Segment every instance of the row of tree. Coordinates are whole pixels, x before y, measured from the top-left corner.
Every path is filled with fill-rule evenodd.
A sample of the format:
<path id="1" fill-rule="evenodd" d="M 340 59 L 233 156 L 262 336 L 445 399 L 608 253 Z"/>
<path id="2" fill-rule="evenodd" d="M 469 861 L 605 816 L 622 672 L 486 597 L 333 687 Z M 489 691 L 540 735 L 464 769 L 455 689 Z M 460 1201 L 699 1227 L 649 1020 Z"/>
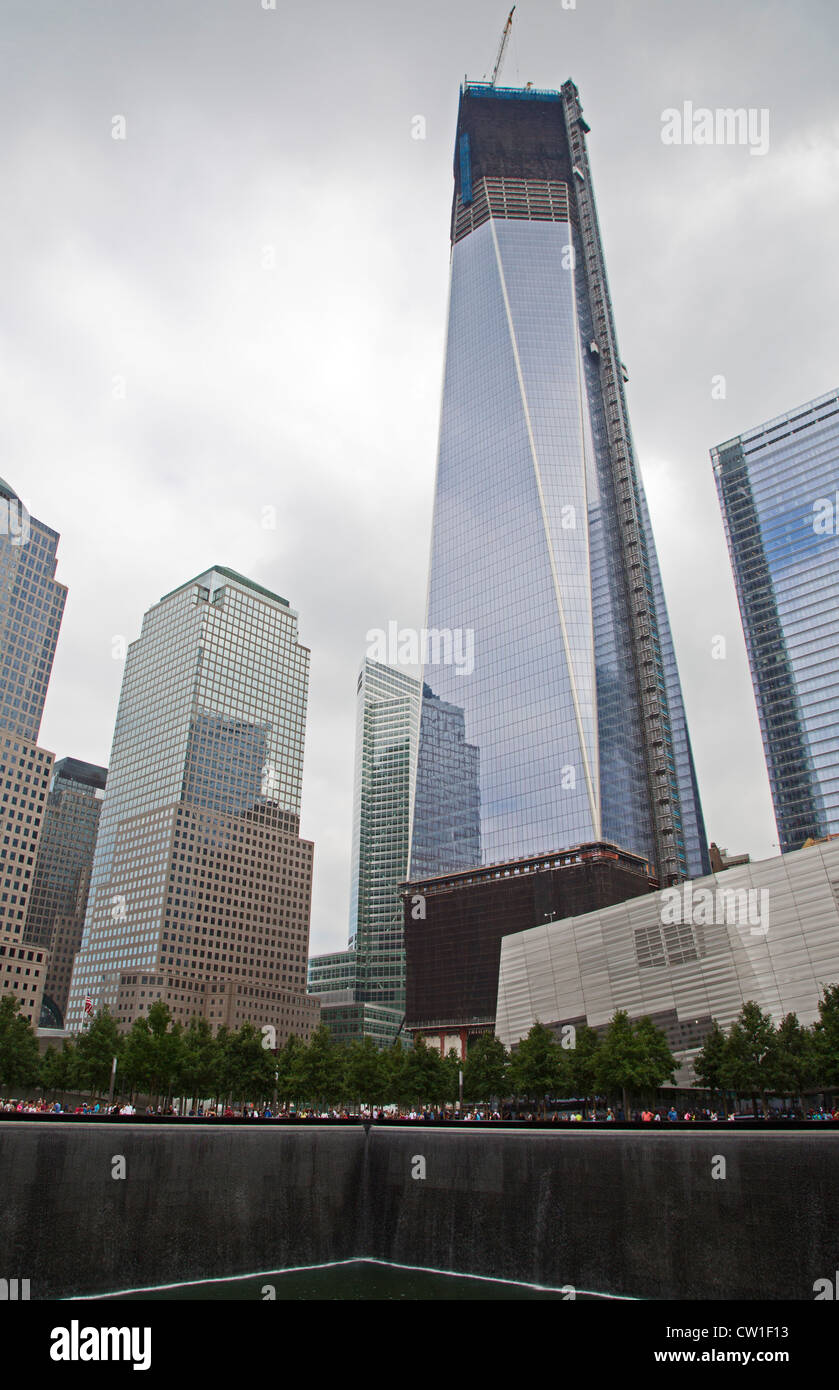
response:
<path id="1" fill-rule="evenodd" d="M 346 1045 L 334 1041 L 325 1025 L 318 1028 L 307 1045 L 293 1035 L 277 1053 L 264 1048 L 262 1034 L 251 1024 L 214 1035 L 206 1018 L 193 1018 L 187 1027 L 173 1022 L 167 1006 L 160 1000 L 124 1034 L 106 1009 L 92 1020 L 76 1040 L 39 1056 L 36 1036 L 11 993 L 0 1002 L 0 1086 L 37 1089 L 50 1097 L 76 1093 L 104 1098 L 111 1085 L 113 1058 L 117 1058 L 115 1096 L 143 1095 L 162 1105 L 173 1097 L 294 1106 L 450 1105 L 462 1095 L 464 1102 L 499 1103 L 513 1098 L 545 1110 L 550 1100 L 575 1098 L 588 1105 L 598 1096 L 620 1105 L 628 1116 L 632 1100 L 651 1097 L 664 1082 L 673 1082 L 676 1064 L 663 1032 L 646 1017 L 633 1021 L 619 1010 L 602 1036 L 587 1027 L 562 1029 L 560 1038 L 538 1021 L 510 1055 L 492 1033 L 476 1038 L 462 1063 L 453 1050 L 444 1058 L 418 1034 L 410 1048 L 399 1043 L 379 1051 L 369 1037 Z M 839 1086 L 839 986 L 827 986 L 819 1005 L 819 1019 L 808 1029 L 791 1013 L 776 1026 L 754 1003 L 747 1003 L 726 1033 L 715 1022 L 693 1064 L 697 1083 L 722 1097 L 786 1097 Z"/>
<path id="2" fill-rule="evenodd" d="M 671 1077 L 675 1064 L 663 1034 L 644 1018 L 632 1024 L 625 1013 L 618 1013 L 602 1039 L 591 1029 L 566 1030 L 560 1043 L 550 1029 L 537 1022 L 511 1055 L 492 1033 L 476 1038 L 463 1063 L 453 1050 L 444 1058 L 418 1034 L 411 1047 L 396 1043 L 380 1051 L 369 1037 L 346 1045 L 334 1041 L 325 1025 L 316 1029 L 307 1045 L 293 1035 L 277 1053 L 265 1049 L 261 1033 L 251 1024 L 213 1035 L 206 1019 L 194 1017 L 186 1028 L 172 1021 L 168 1007 L 160 1000 L 123 1035 L 107 1010 L 98 1014 L 74 1042 L 65 1042 L 61 1050 L 50 1047 L 40 1060 L 35 1035 L 10 994 L 0 1005 L 0 1085 L 38 1088 L 50 1097 L 72 1093 L 102 1097 L 109 1093 L 114 1057 L 117 1061 L 115 1096 L 147 1095 L 157 1105 L 177 1096 L 193 1100 L 276 1102 L 286 1107 L 346 1105 L 450 1105 L 461 1097 L 467 1103 L 499 1101 L 513 1097 L 544 1107 L 549 1099 L 652 1089 Z"/>
<path id="3" fill-rule="evenodd" d="M 759 1096 L 767 1110 L 769 1096 L 799 1099 L 807 1093 L 839 1090 L 839 985 L 824 986 L 819 1005 L 819 1017 L 811 1027 L 803 1026 L 793 1012 L 784 1016 L 778 1025 L 752 1001 L 744 1005 L 737 1020 L 725 1032 L 715 1020 L 693 1062 L 697 1083 L 720 1095 L 733 1091 L 738 1097 L 749 1097 L 755 1107 Z"/>

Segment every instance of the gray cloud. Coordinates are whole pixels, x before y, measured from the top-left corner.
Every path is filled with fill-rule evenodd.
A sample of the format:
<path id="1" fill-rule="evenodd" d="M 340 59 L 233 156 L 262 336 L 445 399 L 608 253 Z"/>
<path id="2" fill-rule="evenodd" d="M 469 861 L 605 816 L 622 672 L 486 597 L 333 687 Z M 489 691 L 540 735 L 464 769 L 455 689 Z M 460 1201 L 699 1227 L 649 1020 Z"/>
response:
<path id="1" fill-rule="evenodd" d="M 257 0 L 6 3 L 3 16 L 4 84 L 0 98 L 6 207 L 0 238 L 5 275 L 0 350 L 6 402 L 0 429 L 0 471 L 61 536 L 59 576 L 71 588 L 41 739 L 58 753 L 107 762 L 121 675 L 111 639 L 137 636 L 143 611 L 168 590 L 213 562 L 226 563 L 279 590 L 300 612 L 302 639 L 313 649 L 302 830 L 317 842 L 312 949 L 346 942 L 355 677 L 369 627 L 423 622 L 446 301 L 452 142 L 459 80 L 489 68 L 505 14 L 481 0 L 286 4 L 265 12 Z M 831 1 L 802 3 L 582 0 L 570 11 L 554 0 L 521 0 L 504 79 L 552 87 L 573 75 L 592 126 L 590 149 L 638 450 L 650 497 L 710 836 L 734 849 L 770 854 L 775 834 L 750 682 L 708 454 L 710 446 L 835 385 L 837 153 L 834 58 L 839 18 Z M 771 142 L 764 159 L 741 148 L 664 147 L 661 111 L 689 99 L 697 104 L 769 107 Z M 729 637 L 725 662 L 710 658 L 713 635 Z M 711 376 L 726 375 L 727 399 L 711 400 Z M 411 139 L 411 118 L 426 116 L 426 140 Z M 126 117 L 126 141 L 110 138 L 115 114 Z M 113 399 L 113 378 L 125 377 L 125 400 Z M 262 525 L 266 507 L 276 508 L 276 529 Z"/>

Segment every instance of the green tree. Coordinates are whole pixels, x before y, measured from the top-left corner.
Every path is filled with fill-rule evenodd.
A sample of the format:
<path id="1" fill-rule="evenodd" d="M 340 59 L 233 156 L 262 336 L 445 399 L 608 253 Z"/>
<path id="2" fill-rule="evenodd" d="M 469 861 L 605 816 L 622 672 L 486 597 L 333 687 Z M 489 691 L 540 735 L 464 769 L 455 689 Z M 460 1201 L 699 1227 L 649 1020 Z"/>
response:
<path id="1" fill-rule="evenodd" d="M 772 1074 L 773 1090 L 779 1095 L 788 1095 L 800 1105 L 803 1092 L 816 1084 L 819 1064 L 813 1030 L 801 1024 L 794 1012 L 783 1017 L 776 1031 L 772 1055 Z"/>
<path id="2" fill-rule="evenodd" d="M 512 1052 L 509 1065 L 509 1083 L 516 1097 L 540 1104 L 540 1115 L 544 1117 L 548 1098 L 556 1095 L 559 1085 L 561 1067 L 558 1044 L 552 1031 L 537 1019 L 527 1035 Z"/>
<path id="3" fill-rule="evenodd" d="M 272 1098 L 275 1090 L 276 1059 L 273 1052 L 263 1046 L 263 1034 L 250 1022 L 245 1022 L 238 1031 L 228 1036 L 226 1042 L 229 1096 L 235 1100 L 263 1103 Z"/>
<path id="4" fill-rule="evenodd" d="M 21 1001 L 14 992 L 10 991 L 3 994 L 0 1004 L 0 1085 L 12 1087 L 27 1086 L 39 1080 L 39 1053 L 36 1035 L 28 1019 L 20 1013 Z"/>
<path id="5" fill-rule="evenodd" d="M 439 1051 L 429 1047 L 423 1035 L 417 1032 L 414 1037 L 413 1046 L 407 1054 L 405 1069 L 405 1086 L 412 1102 L 421 1105 L 428 1103 L 437 1104 L 444 1098 L 443 1093 L 446 1088 L 446 1078 Z"/>
<path id="6" fill-rule="evenodd" d="M 60 1051 L 53 1046 L 49 1046 L 41 1058 L 40 1081 L 46 1097 L 64 1095 L 69 1090 L 71 1071 L 72 1045 L 67 1040 Z"/>
<path id="7" fill-rule="evenodd" d="M 151 1063 L 151 1084 L 152 1098 L 157 1101 L 168 1099 L 172 1092 L 183 1061 L 183 1047 L 182 1028 L 180 1023 L 173 1023 L 168 1005 L 158 998 L 152 1005 L 147 1014 L 151 1041 L 150 1055 Z"/>
<path id="8" fill-rule="evenodd" d="M 86 1093 L 92 1096 L 103 1097 L 109 1089 L 114 1056 L 119 1059 L 125 1041 L 107 1007 L 97 1013 L 89 1025 L 78 1037 L 75 1052 L 75 1079 Z"/>
<path id="9" fill-rule="evenodd" d="M 507 1076 L 509 1059 L 503 1044 L 494 1033 L 487 1033 L 478 1036 L 468 1049 L 463 1069 L 464 1077 L 464 1098 L 474 1102 L 501 1100 L 506 1093 Z"/>
<path id="10" fill-rule="evenodd" d="M 577 1027 L 573 1036 L 573 1047 L 561 1047 L 560 1057 L 562 1066 L 560 1082 L 567 1082 L 567 1090 L 571 1096 L 582 1098 L 587 1108 L 594 1100 L 597 1088 L 596 1082 L 599 1047 L 599 1038 L 595 1030 L 585 1025 Z"/>
<path id="11" fill-rule="evenodd" d="M 382 1096 L 384 1079 L 384 1067 L 382 1055 L 369 1035 L 365 1035 L 360 1039 L 353 1040 L 346 1052 L 344 1075 L 344 1085 L 347 1093 L 354 1103 L 367 1106 L 372 1113 L 375 1102 Z"/>
<path id="12" fill-rule="evenodd" d="M 635 1035 L 627 1010 L 618 1010 L 612 1019 L 598 1049 L 595 1076 L 598 1090 L 614 1098 L 620 1095 L 625 1119 L 630 1118 L 629 1095 L 639 1086 L 639 1077 L 636 1069 L 637 1051 Z"/>
<path id="13" fill-rule="evenodd" d="M 636 1021 L 633 1028 L 636 1058 L 636 1083 L 641 1091 L 655 1091 L 666 1081 L 675 1083 L 676 1060 L 669 1047 L 665 1033 L 655 1025 L 646 1014 Z"/>
<path id="14" fill-rule="evenodd" d="M 643 1016 L 633 1023 L 625 1010 L 618 1010 L 614 1016 L 600 1045 L 595 1066 L 597 1086 L 612 1095 L 621 1094 L 624 1117 L 629 1118 L 631 1097 L 635 1094 L 654 1091 L 666 1081 L 674 1082 L 676 1062 L 668 1046 L 665 1034 L 653 1024 L 648 1016 Z"/>
<path id="15" fill-rule="evenodd" d="M 201 1016 L 193 1016 L 183 1036 L 183 1043 L 179 1074 L 178 1085 L 191 1099 L 193 1106 L 200 1100 L 209 1097 L 212 1093 L 216 1071 L 218 1047 L 208 1020 Z"/>
<path id="16" fill-rule="evenodd" d="M 122 1091 L 127 1089 L 132 1096 L 139 1094 L 151 1096 L 154 1065 L 154 1043 L 147 1016 L 141 1015 L 134 1019 L 131 1029 L 125 1037 L 119 1065 L 119 1073 Z"/>
<path id="17" fill-rule="evenodd" d="M 445 1103 L 450 1104 L 459 1101 L 460 1091 L 460 1075 L 462 1068 L 462 1062 L 459 1054 L 455 1048 L 450 1048 L 445 1058 L 442 1059 L 443 1090 L 444 1090 L 443 1099 Z"/>
<path id="18" fill-rule="evenodd" d="M 754 1001 L 748 1001 L 743 1006 L 737 1019 L 729 1031 L 722 1071 L 726 1086 L 733 1088 L 739 1096 L 751 1096 L 755 1117 L 757 1114 L 757 1096 L 763 1095 L 765 1109 L 767 1093 L 773 1088 L 772 1071 L 774 1060 L 775 1032 L 771 1016 L 764 1013 Z"/>
<path id="19" fill-rule="evenodd" d="M 819 1016 L 814 1025 L 813 1031 L 817 1084 L 821 1087 L 832 1089 L 839 1087 L 839 984 L 830 984 L 823 987 L 823 993 L 818 1005 Z"/>
<path id="20" fill-rule="evenodd" d="M 216 1035 L 217 1047 L 215 1056 L 214 1085 L 216 1108 L 221 1104 L 232 1100 L 239 1084 L 238 1060 L 235 1045 L 235 1036 L 226 1027 L 220 1027 Z"/>
<path id="21" fill-rule="evenodd" d="M 275 1057 L 275 1069 L 277 1073 L 277 1093 L 284 1107 L 299 1106 L 304 1096 L 304 1066 L 306 1050 L 305 1044 L 293 1033 Z"/>
<path id="22" fill-rule="evenodd" d="M 411 1079 L 408 1074 L 407 1065 L 409 1054 L 403 1046 L 399 1037 L 384 1053 L 385 1082 L 387 1102 L 401 1106 L 409 1104 L 413 1098 L 411 1091 Z"/>
<path id="23" fill-rule="evenodd" d="M 725 1076 L 724 1067 L 727 1043 L 726 1034 L 717 1021 L 713 1020 L 711 1028 L 705 1037 L 703 1045 L 694 1058 L 693 1067 L 696 1080 L 698 1084 L 711 1090 L 712 1096 L 718 1092 L 722 1096 L 724 1110 L 728 1110 L 725 1101 Z"/>
<path id="24" fill-rule="evenodd" d="M 321 1023 L 313 1032 L 302 1062 L 302 1073 L 303 1091 L 306 1098 L 320 1109 L 340 1099 L 344 1069 L 342 1053 L 333 1040 L 329 1028 Z"/>
<path id="25" fill-rule="evenodd" d="M 70 1040 L 65 1040 L 61 1049 L 59 1074 L 60 1078 L 60 1092 L 62 1101 L 67 1092 L 72 1091 L 78 1071 L 76 1055 L 76 1044 Z"/>

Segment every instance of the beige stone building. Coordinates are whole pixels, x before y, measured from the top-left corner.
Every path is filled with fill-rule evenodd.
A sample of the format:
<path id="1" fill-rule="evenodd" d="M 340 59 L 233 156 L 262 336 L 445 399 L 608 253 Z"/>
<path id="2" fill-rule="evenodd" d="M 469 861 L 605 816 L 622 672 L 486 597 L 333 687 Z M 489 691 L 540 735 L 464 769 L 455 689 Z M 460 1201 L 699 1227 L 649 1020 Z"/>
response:
<path id="1" fill-rule="evenodd" d="M 0 478 L 0 992 L 14 991 L 21 1001 L 22 1013 L 38 1027 L 48 960 L 47 950 L 25 942 L 25 928 L 54 755 L 38 745 L 40 725 L 68 589 L 55 580 L 59 534 L 32 516 L 14 490 Z"/>
<path id="2" fill-rule="evenodd" d="M 307 1039 L 318 1018 L 319 1004 L 306 996 L 313 844 L 298 835 L 309 652 L 297 639 L 297 616 L 283 598 L 218 565 L 167 595 L 145 615 L 141 637 L 129 648 L 93 867 L 84 934 L 74 970 L 66 1021 L 72 1030 L 83 1026 L 87 1001 L 94 1010 L 107 1004 L 126 1030 L 160 998 L 184 1024 L 195 1014 L 206 1017 L 215 1031 L 248 1022 L 274 1027 L 278 1046 L 292 1033 Z"/>

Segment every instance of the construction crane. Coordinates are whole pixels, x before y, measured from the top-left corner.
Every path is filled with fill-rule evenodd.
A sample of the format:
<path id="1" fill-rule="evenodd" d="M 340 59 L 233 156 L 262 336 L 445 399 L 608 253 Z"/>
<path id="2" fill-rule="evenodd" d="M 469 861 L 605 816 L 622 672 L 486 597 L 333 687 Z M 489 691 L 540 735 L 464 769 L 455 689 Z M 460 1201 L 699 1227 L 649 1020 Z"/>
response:
<path id="1" fill-rule="evenodd" d="M 494 87 L 502 65 L 512 26 L 513 16 L 516 6 L 514 5 L 510 12 L 502 34 L 494 68 L 492 74 L 490 85 Z"/>

